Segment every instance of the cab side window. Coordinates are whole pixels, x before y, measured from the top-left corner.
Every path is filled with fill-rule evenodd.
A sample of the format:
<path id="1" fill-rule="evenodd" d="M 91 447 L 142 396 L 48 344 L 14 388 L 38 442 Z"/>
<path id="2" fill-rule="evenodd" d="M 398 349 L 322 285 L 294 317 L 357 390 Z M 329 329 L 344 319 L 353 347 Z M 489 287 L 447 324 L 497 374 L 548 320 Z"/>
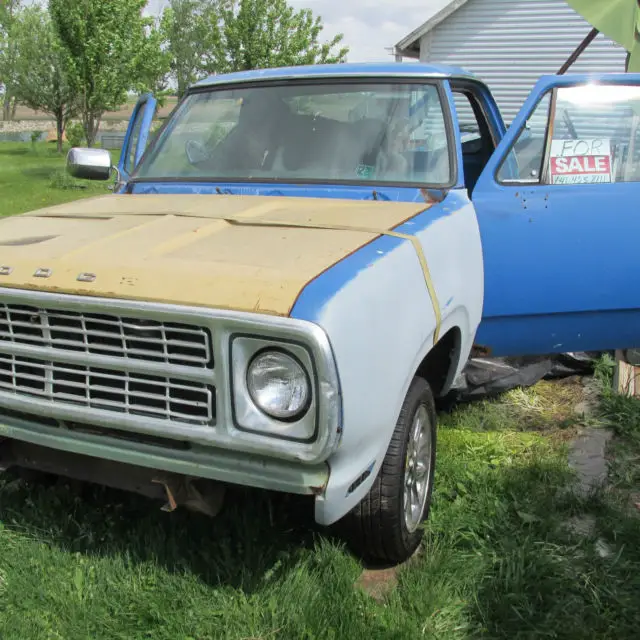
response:
<path id="1" fill-rule="evenodd" d="M 464 177 L 467 189 L 471 193 L 481 173 L 494 150 L 495 146 L 487 120 L 482 110 L 480 103 L 471 90 L 453 88 L 453 94 L 458 123 L 462 149 Z"/>

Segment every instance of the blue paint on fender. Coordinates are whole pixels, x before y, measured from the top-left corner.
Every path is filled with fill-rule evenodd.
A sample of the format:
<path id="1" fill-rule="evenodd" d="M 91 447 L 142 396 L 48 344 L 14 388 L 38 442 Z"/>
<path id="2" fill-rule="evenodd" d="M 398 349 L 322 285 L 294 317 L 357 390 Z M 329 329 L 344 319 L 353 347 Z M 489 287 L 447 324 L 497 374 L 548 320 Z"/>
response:
<path id="1" fill-rule="evenodd" d="M 326 303 L 343 287 L 361 272 L 369 267 L 406 240 L 389 236 L 380 236 L 334 265 L 313 280 L 303 289 L 290 313 L 290 317 L 309 321 L 316 322 Z M 468 203 L 466 193 L 451 191 L 441 203 L 434 205 L 392 230 L 412 236 L 422 231 L 439 219 L 449 216 Z"/>

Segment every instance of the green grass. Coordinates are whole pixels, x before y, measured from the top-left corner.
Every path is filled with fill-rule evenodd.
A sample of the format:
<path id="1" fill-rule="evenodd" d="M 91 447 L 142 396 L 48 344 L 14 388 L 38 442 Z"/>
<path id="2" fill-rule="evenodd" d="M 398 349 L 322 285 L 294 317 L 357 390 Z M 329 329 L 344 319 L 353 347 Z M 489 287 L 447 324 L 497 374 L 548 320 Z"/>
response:
<path id="1" fill-rule="evenodd" d="M 614 490 L 579 499 L 570 492 L 572 475 L 567 463 L 566 442 L 575 432 L 578 420 L 572 408 L 581 396 L 579 381 L 540 384 L 533 389 L 512 391 L 497 399 L 458 408 L 440 417 L 436 492 L 421 554 L 400 571 L 398 586 L 380 603 L 354 588 L 362 567 L 335 538 L 313 526 L 311 501 L 239 488 L 228 493 L 224 512 L 214 520 L 188 512 L 162 513 L 157 504 L 120 492 L 65 481 L 32 483 L 12 473 L 0 477 L 0 636 L 1 640 L 60 639 L 198 639 L 403 639 L 637 638 L 640 620 L 640 520 L 628 501 L 638 476 L 621 481 L 622 468 L 613 463 Z M 63 163 L 47 151 L 33 155 L 28 145 L 13 145 L 16 154 L 0 153 L 0 176 L 20 175 L 23 186 L 15 191 L 0 184 L 0 208 L 4 214 L 35 208 L 42 199 L 51 202 L 87 194 L 83 191 L 55 189 L 47 175 Z M 604 392 L 599 422 L 617 429 L 617 446 L 637 456 L 640 403 Z M 585 537 L 574 533 L 564 525 L 569 518 L 587 513 L 596 518 L 596 528 Z M 597 374 L 605 387 L 610 382 L 610 366 L 604 361 Z M 21 172 L 28 167 L 35 173 L 29 178 Z M 633 463 L 625 462 L 626 473 L 632 473 Z"/>
<path id="2" fill-rule="evenodd" d="M 604 358 L 599 364 L 597 375 L 602 381 L 604 390 L 601 401 L 603 416 L 607 424 L 616 434 L 616 438 L 610 448 L 610 478 L 612 493 L 620 501 L 640 514 L 640 400 L 636 398 L 629 398 L 612 392 L 611 382 L 614 363 L 610 358 Z"/>
<path id="3" fill-rule="evenodd" d="M 0 491 L 3 527 L 0 533 L 0 626 L 4 638 L 395 638 L 633 638 L 640 620 L 637 601 L 640 590 L 640 536 L 637 519 L 623 513 L 614 503 L 600 496 L 581 501 L 564 491 L 571 479 L 563 446 L 540 433 L 516 427 L 533 419 L 532 411 L 515 392 L 498 401 L 482 403 L 442 417 L 436 493 L 423 551 L 416 561 L 401 571 L 398 588 L 380 605 L 352 587 L 362 568 L 336 541 L 314 530 L 308 502 L 256 492 L 233 492 L 222 515 L 214 521 L 189 513 L 164 514 L 144 500 L 101 488 L 32 484 L 10 476 Z M 582 539 L 562 526 L 569 517 L 585 512 L 598 514 L 598 532 Z M 595 539 L 602 538 L 613 548 L 614 558 L 600 558 Z M 515 421 L 496 430 L 495 423 L 507 413 Z"/>
<path id="4" fill-rule="evenodd" d="M 24 212 L 89 196 L 108 192 L 106 183 L 72 180 L 64 171 L 66 157 L 57 153 L 55 144 L 47 143 L 0 143 L 0 217 Z"/>

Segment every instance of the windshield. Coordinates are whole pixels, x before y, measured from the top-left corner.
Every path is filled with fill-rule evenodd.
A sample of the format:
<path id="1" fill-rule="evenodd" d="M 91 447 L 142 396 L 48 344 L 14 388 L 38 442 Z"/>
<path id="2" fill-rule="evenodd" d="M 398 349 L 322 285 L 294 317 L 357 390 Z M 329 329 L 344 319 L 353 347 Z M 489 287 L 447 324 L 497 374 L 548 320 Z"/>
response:
<path id="1" fill-rule="evenodd" d="M 202 91 L 187 96 L 136 171 L 135 180 L 161 180 L 165 179 L 300 182 L 404 183 L 434 186 L 449 184 L 451 175 L 448 138 L 439 92 L 434 84 L 381 83 L 376 84 L 344 83 L 325 84 L 311 83 L 295 83 Z"/>

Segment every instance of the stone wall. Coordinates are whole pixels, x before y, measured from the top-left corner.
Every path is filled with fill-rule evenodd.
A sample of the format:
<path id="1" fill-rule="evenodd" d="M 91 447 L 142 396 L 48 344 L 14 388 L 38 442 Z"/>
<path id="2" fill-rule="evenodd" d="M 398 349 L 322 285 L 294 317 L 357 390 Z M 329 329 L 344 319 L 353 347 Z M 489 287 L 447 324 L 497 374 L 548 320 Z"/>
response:
<path id="1" fill-rule="evenodd" d="M 0 133 L 4 132 L 9 133 L 20 133 L 36 131 L 52 132 L 55 138 L 55 123 L 50 120 L 18 120 L 16 121 L 0 121 Z M 126 131 L 128 125 L 128 121 L 124 120 L 122 121 L 103 121 L 100 127 L 100 131 L 105 131 L 122 132 Z"/>

